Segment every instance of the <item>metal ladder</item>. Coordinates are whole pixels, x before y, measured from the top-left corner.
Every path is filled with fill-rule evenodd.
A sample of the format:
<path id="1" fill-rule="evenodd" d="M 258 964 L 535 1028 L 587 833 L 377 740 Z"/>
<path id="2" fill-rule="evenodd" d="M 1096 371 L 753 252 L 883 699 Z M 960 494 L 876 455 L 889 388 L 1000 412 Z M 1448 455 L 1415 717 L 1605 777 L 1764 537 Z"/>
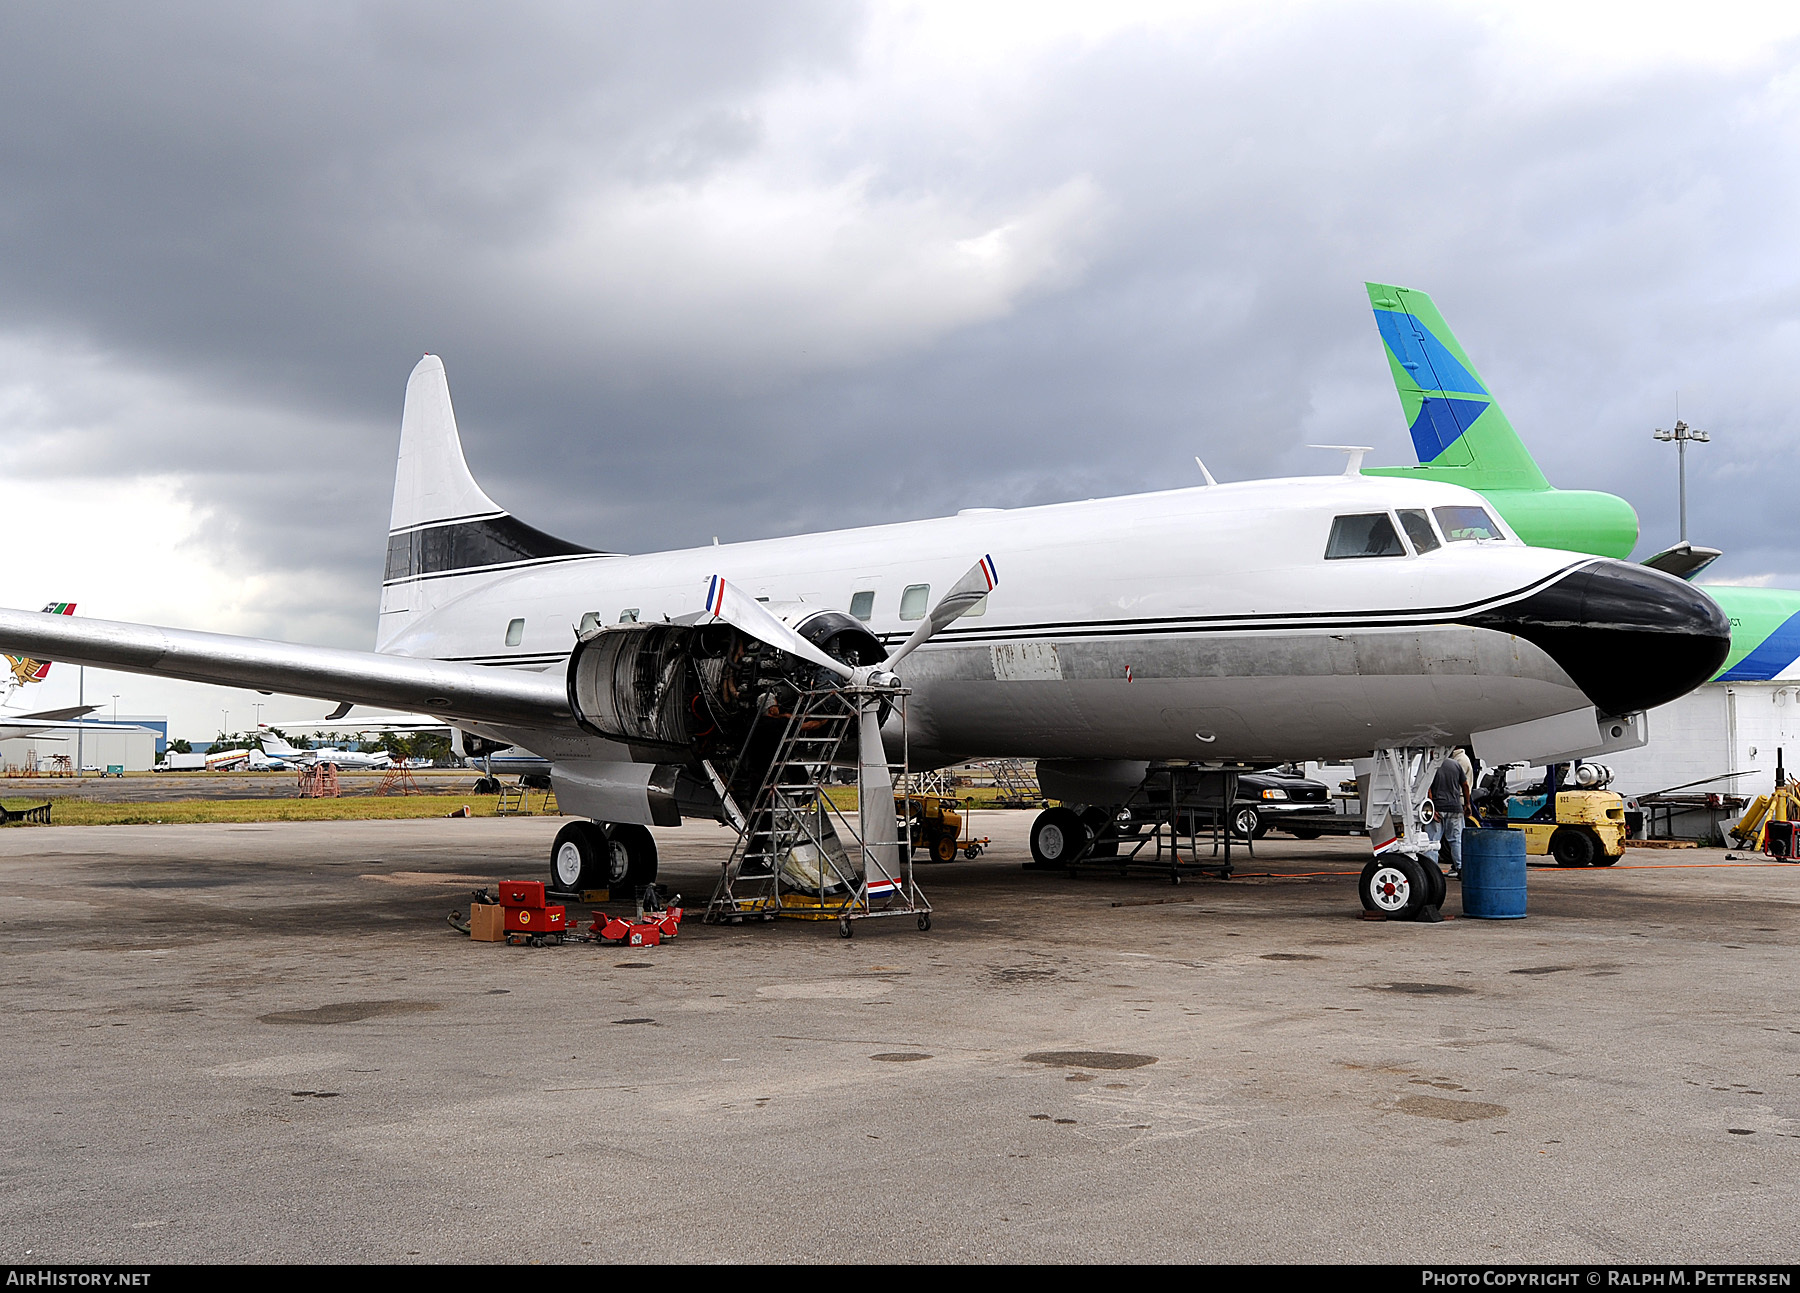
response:
<path id="1" fill-rule="evenodd" d="M 846 810 L 828 797 L 832 768 L 855 764 L 860 738 L 856 694 L 848 689 L 834 688 L 798 693 L 766 770 L 751 796 L 749 812 L 741 810 L 723 777 L 708 762 L 704 767 L 739 835 L 704 916 L 711 923 L 786 917 L 816 920 L 839 919 L 841 933 L 848 938 L 852 921 L 870 916 L 916 914 L 922 928 L 929 928 L 929 906 L 911 879 L 911 833 L 905 817 L 898 823 L 902 875 L 890 876 L 871 860 L 854 820 L 861 810 Z"/>
<path id="2" fill-rule="evenodd" d="M 830 886 L 828 844 L 835 842 L 826 806 L 826 782 L 846 740 L 855 740 L 856 713 L 834 692 L 803 692 L 790 713 L 768 769 L 755 792 L 748 815 L 741 812 L 725 791 L 728 815 L 736 819 L 740 834 L 708 909 L 708 920 L 746 915 L 771 917 L 781 909 L 782 868 L 796 847 L 810 843 L 819 853 L 819 899 Z M 836 881 L 854 884 L 857 877 L 843 874 Z"/>

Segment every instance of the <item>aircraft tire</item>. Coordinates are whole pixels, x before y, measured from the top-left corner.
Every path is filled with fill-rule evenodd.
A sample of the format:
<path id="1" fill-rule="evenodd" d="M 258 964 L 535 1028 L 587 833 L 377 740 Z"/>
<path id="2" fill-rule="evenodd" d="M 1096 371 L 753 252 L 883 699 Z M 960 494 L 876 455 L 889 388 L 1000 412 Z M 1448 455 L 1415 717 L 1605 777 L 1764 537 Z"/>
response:
<path id="1" fill-rule="evenodd" d="M 1430 858 L 1422 858 L 1417 861 L 1426 884 L 1425 905 L 1441 907 L 1447 897 L 1447 879 L 1438 862 Z"/>
<path id="2" fill-rule="evenodd" d="M 1582 829 L 1565 827 L 1559 829 L 1553 834 L 1550 844 L 1550 852 L 1559 867 L 1585 867 L 1593 865 L 1597 854 L 1601 851 L 1592 835 Z"/>
<path id="3" fill-rule="evenodd" d="M 1089 835 L 1079 816 L 1068 808 L 1056 807 L 1043 810 L 1034 821 L 1030 835 L 1030 846 L 1034 862 L 1041 867 L 1064 867 L 1087 845 Z"/>
<path id="4" fill-rule="evenodd" d="M 1365 867 L 1359 881 L 1359 894 L 1362 898 L 1365 910 L 1381 912 L 1388 920 L 1411 920 L 1427 905 L 1427 880 L 1418 864 L 1404 854 L 1371 859 Z"/>
<path id="5" fill-rule="evenodd" d="M 1113 823 L 1114 812 L 1098 807 L 1089 807 L 1080 813 L 1081 819 L 1094 843 L 1090 852 L 1091 857 L 1107 857 L 1118 856 L 1119 844 L 1116 834 L 1111 838 L 1101 838 Z"/>
<path id="6" fill-rule="evenodd" d="M 603 860 L 607 842 L 603 833 L 594 823 L 582 820 L 568 822 L 559 832 L 552 846 L 550 865 L 550 887 L 559 891 L 579 892 L 585 889 L 604 887 L 605 881 Z"/>
<path id="7" fill-rule="evenodd" d="M 613 882 L 614 886 L 633 892 L 655 882 L 658 870 L 657 850 L 654 838 L 646 827 L 636 824 L 612 824 L 607 832 L 613 855 L 611 870 L 614 874 L 623 873 Z M 619 856 L 621 850 L 624 855 L 622 862 Z"/>

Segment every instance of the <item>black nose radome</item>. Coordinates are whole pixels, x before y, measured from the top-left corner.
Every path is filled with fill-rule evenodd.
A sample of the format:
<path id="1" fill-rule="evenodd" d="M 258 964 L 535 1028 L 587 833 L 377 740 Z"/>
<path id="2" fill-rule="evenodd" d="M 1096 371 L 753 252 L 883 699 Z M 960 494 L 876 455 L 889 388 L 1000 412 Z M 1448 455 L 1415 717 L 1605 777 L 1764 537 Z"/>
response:
<path id="1" fill-rule="evenodd" d="M 1716 674 L 1730 650 L 1729 621 L 1717 604 L 1701 590 L 1681 580 L 1641 565 L 1603 559 L 1580 567 L 1527 597 L 1468 617 L 1466 623 L 1518 635 L 1546 651 L 1604 714 L 1622 714 L 1659 705 L 1684 695 Z"/>

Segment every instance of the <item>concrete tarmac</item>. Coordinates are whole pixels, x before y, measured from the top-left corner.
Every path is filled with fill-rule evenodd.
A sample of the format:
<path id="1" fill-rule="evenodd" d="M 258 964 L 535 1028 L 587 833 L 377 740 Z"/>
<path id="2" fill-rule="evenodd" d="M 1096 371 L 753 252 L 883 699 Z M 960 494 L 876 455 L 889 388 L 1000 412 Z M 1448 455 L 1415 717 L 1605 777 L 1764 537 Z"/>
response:
<path id="1" fill-rule="evenodd" d="M 6 994 L 0 1252 L 6 1261 L 1058 1261 L 1791 1262 L 1800 1248 L 1799 868 L 1701 851 L 1633 852 L 1614 870 L 1533 869 L 1525 921 L 1364 922 L 1353 888 L 1366 842 L 1264 840 L 1231 882 L 1021 872 L 1030 813 L 984 813 L 976 823 L 996 844 L 982 860 L 919 869 L 937 911 L 928 934 L 908 920 L 867 922 L 847 941 L 829 924 L 684 928 L 678 943 L 651 950 L 473 944 L 443 922 L 476 884 L 541 875 L 558 819 L 7 829 L 0 832 L 0 990 Z M 702 905 L 731 837 L 709 824 L 659 831 L 664 879 Z"/>

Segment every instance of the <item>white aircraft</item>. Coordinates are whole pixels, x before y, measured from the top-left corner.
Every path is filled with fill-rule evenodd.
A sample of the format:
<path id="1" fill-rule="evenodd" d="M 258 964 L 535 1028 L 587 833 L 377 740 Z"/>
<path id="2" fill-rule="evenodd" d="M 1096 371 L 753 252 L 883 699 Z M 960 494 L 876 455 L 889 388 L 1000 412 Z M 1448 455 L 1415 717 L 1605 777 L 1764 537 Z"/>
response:
<path id="1" fill-rule="evenodd" d="M 342 770 L 384 769 L 393 765 L 392 757 L 386 750 L 369 753 L 354 750 L 326 747 L 303 750 L 294 747 L 284 739 L 265 728 L 260 735 L 263 752 L 290 765 L 308 766 L 323 763 L 334 764 Z"/>
<path id="2" fill-rule="evenodd" d="M 841 678 L 860 689 L 862 804 L 881 805 L 897 721 L 875 697 L 904 679 L 913 767 L 984 757 L 1034 757 L 1048 795 L 1101 808 L 1123 800 L 1153 760 L 1272 764 L 1294 757 L 1374 759 L 1376 843 L 1399 846 L 1364 870 L 1363 900 L 1398 918 L 1418 913 L 1433 887 L 1414 858 L 1426 845 L 1412 808 L 1444 747 L 1469 741 L 1486 762 L 1597 752 L 1642 741 L 1641 711 L 1687 692 L 1717 670 L 1730 635 L 1718 606 L 1687 583 L 1642 566 L 1523 545 L 1476 493 L 1447 483 L 1360 476 L 1358 451 L 1343 475 L 1224 484 L 637 556 L 592 551 L 526 526 L 491 501 L 466 469 L 441 360 L 426 355 L 408 381 L 375 652 L 332 649 L 130 624 L 0 610 L 0 650 L 95 666 L 444 716 L 473 743 L 519 746 L 547 760 L 562 810 L 589 820 L 567 825 L 552 848 L 552 875 L 562 886 L 647 883 L 656 873 L 655 843 L 645 826 L 727 814 L 721 786 L 741 793 L 761 776 L 751 735 L 758 716 L 802 687 Z M 1034 828 L 1034 847 L 1080 825 L 1051 811 Z"/>
<path id="3" fill-rule="evenodd" d="M 225 772 L 246 770 L 253 771 L 289 771 L 290 764 L 278 757 L 271 757 L 263 751 L 253 748 L 218 751 L 203 755 L 201 767 L 207 771 Z M 176 755 L 168 758 L 169 770 L 179 770 L 174 762 L 182 757 Z"/>
<path id="4" fill-rule="evenodd" d="M 83 724 L 76 721 L 99 707 L 83 705 L 23 714 L 0 710 L 0 739 L 9 739 L 53 732 L 65 735 L 82 730 L 94 730 L 94 724 Z"/>

